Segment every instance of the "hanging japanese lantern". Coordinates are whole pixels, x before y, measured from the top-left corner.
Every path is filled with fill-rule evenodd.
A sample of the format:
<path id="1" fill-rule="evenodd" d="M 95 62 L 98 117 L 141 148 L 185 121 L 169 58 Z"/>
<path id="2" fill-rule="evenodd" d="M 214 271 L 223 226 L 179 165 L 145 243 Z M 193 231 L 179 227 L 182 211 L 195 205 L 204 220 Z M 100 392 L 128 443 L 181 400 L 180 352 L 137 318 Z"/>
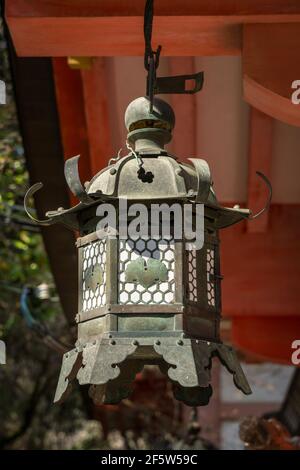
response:
<path id="1" fill-rule="evenodd" d="M 90 394 L 95 403 L 115 404 L 129 396 L 135 376 L 146 365 L 156 365 L 172 381 L 175 398 L 190 406 L 206 405 L 212 393 L 210 372 L 213 358 L 217 357 L 232 375 L 235 385 L 246 394 L 252 393 L 234 351 L 220 341 L 221 299 L 221 282 L 219 244 L 219 230 L 251 217 L 249 209 L 221 207 L 213 190 L 210 170 L 206 161 L 194 158 L 189 163 L 182 163 L 164 148 L 171 141 L 175 120 L 174 112 L 168 103 L 153 96 L 159 93 L 194 93 L 202 89 L 203 73 L 174 77 L 156 77 L 160 48 L 155 53 L 150 46 L 151 34 L 146 26 L 145 31 L 146 48 L 145 65 L 148 72 L 146 97 L 139 98 L 130 103 L 125 114 L 125 123 L 128 133 L 127 137 L 128 155 L 111 159 L 108 166 L 95 175 L 87 185 L 83 186 L 78 173 L 78 157 L 70 158 L 65 165 L 65 177 L 71 191 L 81 201 L 75 207 L 48 212 L 46 220 L 36 222 L 46 225 L 60 223 L 80 233 L 77 240 L 79 271 L 78 313 L 74 314 L 78 327 L 78 339 L 74 348 L 64 355 L 54 402 L 61 402 L 70 390 L 72 381 L 77 379 L 81 385 L 90 384 Z M 29 197 L 42 186 L 38 182 L 28 192 L 25 198 L 25 208 Z M 186 81 L 192 79 L 196 85 L 187 91 Z"/>

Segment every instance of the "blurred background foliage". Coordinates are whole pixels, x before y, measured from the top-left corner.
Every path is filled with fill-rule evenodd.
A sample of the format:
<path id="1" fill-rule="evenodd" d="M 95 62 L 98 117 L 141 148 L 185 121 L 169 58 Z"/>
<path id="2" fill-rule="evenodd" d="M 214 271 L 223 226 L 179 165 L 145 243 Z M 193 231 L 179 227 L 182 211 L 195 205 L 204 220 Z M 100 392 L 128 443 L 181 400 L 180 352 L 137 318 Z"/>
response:
<path id="1" fill-rule="evenodd" d="M 2 26 L 0 32 L 0 79 L 6 83 L 6 105 L 0 105 L 0 339 L 6 342 L 6 365 L 0 365 L 0 448 L 88 448 L 101 445 L 101 427 L 99 422 L 86 420 L 89 416 L 80 393 L 76 391 L 64 406 L 53 406 L 52 402 L 59 373 L 61 359 L 60 354 L 44 344 L 42 336 L 28 326 L 20 313 L 20 297 L 24 287 L 29 286 L 32 290 L 42 283 L 54 286 L 41 235 L 37 227 L 31 225 L 23 210 L 23 198 L 29 182 L 14 101 L 13 90 L 10 75 L 9 62 Z M 30 296 L 29 305 L 33 316 L 40 322 L 45 322 L 52 334 L 67 342 L 71 341 L 70 334 L 54 289 L 51 288 L 51 299 L 41 300 Z"/>

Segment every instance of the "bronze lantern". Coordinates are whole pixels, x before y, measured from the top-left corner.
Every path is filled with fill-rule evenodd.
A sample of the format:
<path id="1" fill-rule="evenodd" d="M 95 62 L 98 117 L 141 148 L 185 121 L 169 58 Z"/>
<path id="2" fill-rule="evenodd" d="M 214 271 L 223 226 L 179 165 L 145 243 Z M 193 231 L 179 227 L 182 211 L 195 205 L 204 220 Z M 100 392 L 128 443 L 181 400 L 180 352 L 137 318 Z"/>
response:
<path id="1" fill-rule="evenodd" d="M 65 176 L 70 189 L 79 199 L 79 204 L 69 209 L 48 212 L 42 224 L 60 223 L 80 234 L 77 242 L 79 265 L 79 288 L 78 311 L 75 318 L 78 325 L 78 339 L 74 348 L 64 355 L 55 399 L 58 403 L 66 397 L 75 378 L 82 384 L 90 384 L 90 394 L 95 403 L 117 403 L 130 394 L 135 376 L 146 365 L 156 365 L 172 381 L 175 398 L 191 406 L 206 405 L 212 393 L 210 378 L 212 358 L 216 356 L 232 375 L 235 385 L 246 394 L 252 393 L 233 348 L 222 343 L 219 336 L 221 312 L 221 282 L 219 244 L 219 230 L 248 218 L 251 214 L 248 209 L 220 207 L 214 193 L 208 164 L 202 159 L 190 159 L 190 164 L 180 162 L 163 147 L 171 140 L 175 120 L 173 109 L 164 101 L 154 97 L 151 110 L 148 98 L 142 97 L 133 101 L 126 110 L 125 121 L 128 132 L 128 155 L 111 159 L 108 166 L 95 175 L 85 187 L 81 184 L 78 172 L 78 157 L 70 158 L 65 165 Z M 163 204 L 170 216 L 170 231 L 165 234 L 159 219 L 156 236 L 135 238 L 120 236 L 118 227 L 106 227 L 106 236 L 99 237 L 99 224 L 104 216 L 103 205 L 111 204 L 119 214 L 120 201 L 127 204 L 130 224 L 135 203 L 142 203 L 150 215 L 152 204 Z M 190 206 L 194 226 L 197 205 L 203 206 L 203 245 L 201 249 L 187 247 L 185 236 L 178 236 L 171 206 L 176 203 L 183 209 Z M 27 193 L 25 201 L 40 187 L 42 183 L 37 183 Z"/>

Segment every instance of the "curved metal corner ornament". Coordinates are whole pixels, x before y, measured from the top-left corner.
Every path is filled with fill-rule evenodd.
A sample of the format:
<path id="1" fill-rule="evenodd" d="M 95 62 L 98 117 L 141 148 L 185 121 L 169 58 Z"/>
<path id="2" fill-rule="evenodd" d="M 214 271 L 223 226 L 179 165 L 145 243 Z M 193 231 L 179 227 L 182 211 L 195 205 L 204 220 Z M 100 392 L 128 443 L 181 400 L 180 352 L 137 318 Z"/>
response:
<path id="1" fill-rule="evenodd" d="M 122 400 L 128 398 L 131 394 L 133 390 L 134 386 L 134 381 L 137 373 L 142 371 L 144 364 L 142 360 L 137 360 L 133 361 L 127 361 L 127 363 L 124 362 L 120 372 L 119 376 L 112 381 L 102 385 L 98 385 L 92 384 L 89 389 L 89 395 L 93 401 L 96 405 L 107 404 L 118 404 Z"/>
<path id="2" fill-rule="evenodd" d="M 121 365 L 127 357 L 134 353 L 138 346 L 129 342 L 124 341 L 120 340 L 117 343 L 113 341 L 96 341 L 95 344 L 86 344 L 86 346 L 83 350 L 82 365 L 77 374 L 77 378 L 80 384 L 86 384 L 103 385 L 117 378 L 121 372 Z"/>
<path id="3" fill-rule="evenodd" d="M 61 403 L 69 394 L 72 388 L 72 382 L 75 378 L 79 370 L 82 365 L 82 352 L 75 350 L 73 350 L 64 354 L 62 364 L 60 375 L 55 394 L 54 403 Z"/>
<path id="4" fill-rule="evenodd" d="M 234 383 L 238 389 L 242 391 L 244 394 L 248 395 L 252 393 L 250 386 L 248 382 L 241 366 L 238 360 L 237 356 L 236 351 L 232 348 L 223 344 L 217 344 L 217 352 L 220 362 L 226 367 L 228 371 L 232 374 Z"/>
<path id="5" fill-rule="evenodd" d="M 81 155 L 78 155 L 66 160 L 64 167 L 64 173 L 66 181 L 73 195 L 77 197 L 82 203 L 87 204 L 93 201 L 91 197 L 87 194 L 82 184 L 80 179 L 78 167 L 78 162 Z"/>
<path id="6" fill-rule="evenodd" d="M 209 342 L 202 340 L 198 340 L 184 339 L 175 341 L 171 338 L 155 344 L 154 348 L 157 353 L 162 356 L 165 362 L 170 366 L 167 370 L 167 374 L 175 386 L 176 394 L 176 398 L 181 400 L 194 406 L 199 406 L 199 404 L 207 404 L 211 393 L 210 380 L 211 382 L 211 369 L 212 359 L 215 355 L 232 375 L 235 385 L 246 394 L 252 394 L 251 389 L 240 365 L 235 351 L 230 347 L 221 343 Z M 189 397 L 189 391 L 193 392 Z"/>
<path id="7" fill-rule="evenodd" d="M 165 362 L 170 366 L 167 372 L 169 378 L 180 386 L 186 388 L 202 387 L 205 388 L 209 386 L 210 382 L 210 371 L 211 349 L 207 344 L 207 342 L 199 341 L 195 344 L 195 342 L 189 339 L 176 341 L 173 337 L 169 339 L 166 339 L 158 344 L 154 344 L 154 348 L 157 353 L 162 356 Z"/>
<path id="8" fill-rule="evenodd" d="M 269 209 L 271 203 L 272 197 L 272 186 L 269 180 L 262 172 L 258 171 L 256 171 L 256 174 L 260 177 L 261 177 L 263 181 L 264 181 L 269 191 L 269 193 L 267 201 L 265 205 L 260 211 L 255 214 L 250 216 L 249 219 L 249 220 L 253 220 L 259 217 L 260 216 Z"/>
<path id="9" fill-rule="evenodd" d="M 210 169 L 208 164 L 205 160 L 196 158 L 187 158 L 193 165 L 196 171 L 198 182 L 196 200 L 199 203 L 203 203 L 207 201 L 210 192 L 212 180 L 211 182 L 211 174 Z"/>
<path id="10" fill-rule="evenodd" d="M 29 218 L 37 224 L 40 225 L 49 226 L 55 223 L 55 220 L 52 218 L 41 220 L 34 218 L 30 212 L 29 205 L 29 200 L 37 191 L 43 187 L 43 183 L 39 182 L 40 183 L 36 183 L 29 188 L 26 193 L 24 199 L 24 207 L 25 211 Z"/>
<path id="11" fill-rule="evenodd" d="M 98 395 L 95 400 L 103 402 L 106 395 L 107 387 L 109 387 L 110 394 L 115 394 L 114 401 L 119 399 L 113 385 L 117 378 L 124 388 L 123 393 L 130 393 L 131 387 L 128 382 L 133 378 L 134 371 L 131 371 L 128 378 L 126 371 L 123 371 L 121 364 L 137 349 L 137 345 L 122 338 L 117 345 L 115 341 L 105 341 L 98 340 L 91 343 L 86 343 L 83 348 L 81 347 L 72 350 L 64 355 L 62 366 L 54 400 L 55 403 L 62 403 L 72 389 L 72 382 L 76 377 L 80 385 L 88 384 L 97 386 L 97 391 L 93 386 L 91 390 L 92 396 L 96 391 Z M 135 372 L 136 373 L 141 369 L 140 363 Z"/>
<path id="12" fill-rule="evenodd" d="M 146 289 L 157 283 L 167 281 L 168 279 L 168 269 L 162 261 L 150 258 L 146 262 L 141 256 L 135 260 L 130 262 L 127 267 L 125 271 L 125 281 L 131 283 L 136 283 L 141 285 Z"/>

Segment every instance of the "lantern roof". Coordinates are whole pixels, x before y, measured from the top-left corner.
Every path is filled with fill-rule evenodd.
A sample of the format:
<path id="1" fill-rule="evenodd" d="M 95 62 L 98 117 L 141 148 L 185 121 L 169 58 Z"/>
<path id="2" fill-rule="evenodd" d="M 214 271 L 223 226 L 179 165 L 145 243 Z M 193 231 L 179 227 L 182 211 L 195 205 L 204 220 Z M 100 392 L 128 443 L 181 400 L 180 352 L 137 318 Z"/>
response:
<path id="1" fill-rule="evenodd" d="M 41 225 L 50 225 L 56 223 L 61 223 L 71 229 L 79 229 L 78 212 L 83 210 L 90 206 L 107 202 L 116 202 L 120 199 L 125 199 L 129 202 L 140 201 L 145 203 L 174 202 L 178 201 L 205 204 L 205 214 L 210 220 L 215 229 L 220 229 L 234 224 L 244 219 L 257 217 L 267 209 L 271 201 L 272 191 L 271 185 L 265 176 L 257 171 L 269 188 L 269 196 L 266 206 L 253 217 L 249 209 L 243 209 L 238 206 L 231 208 L 224 207 L 220 205 L 215 195 L 210 170 L 208 164 L 205 160 L 196 158 L 189 158 L 189 163 L 181 162 L 173 155 L 164 149 L 164 145 L 170 141 L 175 123 L 175 115 L 170 105 L 166 102 L 155 97 L 150 107 L 149 97 L 140 97 L 130 103 L 125 113 L 125 122 L 128 132 L 126 145 L 130 151 L 126 156 L 122 157 L 111 158 L 107 167 L 103 169 L 94 176 L 91 181 L 82 185 L 79 174 L 78 165 L 79 156 L 72 157 L 65 162 L 65 177 L 70 190 L 81 201 L 77 205 L 69 209 L 60 208 L 46 213 L 47 219 L 43 220 L 35 220 L 27 208 L 28 200 L 36 191 L 42 187 L 42 183 L 37 183 L 30 188 L 25 195 L 24 206 L 29 217 Z"/>
<path id="2" fill-rule="evenodd" d="M 111 160 L 110 164 L 94 176 L 90 182 L 83 187 L 80 181 L 78 170 L 78 163 L 79 155 L 66 161 L 65 168 L 65 174 L 67 182 L 73 194 L 79 198 L 79 204 L 68 209 L 60 208 L 46 213 L 47 219 L 35 221 L 42 225 L 50 225 L 54 223 L 61 223 L 71 229 L 78 229 L 78 213 L 88 207 L 106 202 L 116 202 L 120 199 L 125 198 L 130 202 L 138 201 L 162 203 L 167 202 L 171 203 L 177 201 L 195 203 L 201 203 L 205 204 L 205 210 L 214 221 L 215 228 L 220 229 L 229 226 L 249 217 L 252 212 L 248 209 L 242 209 L 237 206 L 230 208 L 221 206 L 218 202 L 213 189 L 209 167 L 206 161 L 201 159 L 189 159 L 193 165 L 177 161 L 175 157 L 164 150 L 158 151 L 145 151 L 130 153 L 126 156 L 116 160 Z M 27 208 L 29 198 L 42 187 L 42 183 L 36 183 L 27 191 L 24 202 L 26 211 L 31 218 L 34 218 Z"/>

